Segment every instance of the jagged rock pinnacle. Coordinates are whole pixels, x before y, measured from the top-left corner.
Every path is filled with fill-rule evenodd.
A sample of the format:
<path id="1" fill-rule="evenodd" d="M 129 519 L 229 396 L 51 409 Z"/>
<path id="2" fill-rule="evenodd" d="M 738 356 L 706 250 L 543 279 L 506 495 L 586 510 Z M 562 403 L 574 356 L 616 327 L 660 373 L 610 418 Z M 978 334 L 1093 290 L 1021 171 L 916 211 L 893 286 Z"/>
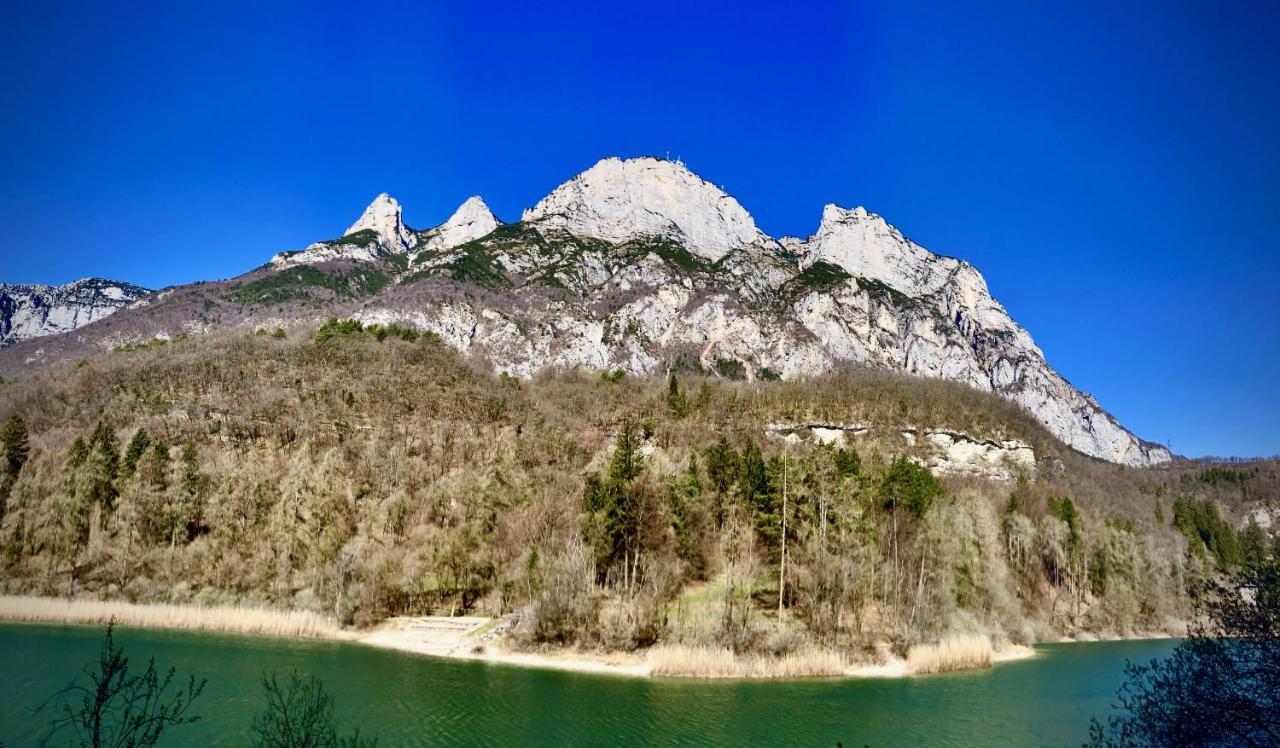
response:
<path id="1" fill-rule="evenodd" d="M 403 252 L 416 245 L 416 239 L 404 224 L 400 204 L 386 193 L 382 193 L 375 198 L 364 211 L 358 220 L 347 229 L 344 235 L 349 235 L 364 230 L 371 230 L 376 233 L 383 248 L 393 252 Z"/>
<path id="2" fill-rule="evenodd" d="M 769 240 L 756 226 L 751 216 L 735 199 L 693 173 L 681 163 L 646 157 L 629 159 L 607 158 L 565 183 L 524 213 L 523 219 L 562 228 L 573 233 L 618 242 L 644 237 L 666 237 L 682 244 L 693 253 L 714 261 L 734 250 Z"/>

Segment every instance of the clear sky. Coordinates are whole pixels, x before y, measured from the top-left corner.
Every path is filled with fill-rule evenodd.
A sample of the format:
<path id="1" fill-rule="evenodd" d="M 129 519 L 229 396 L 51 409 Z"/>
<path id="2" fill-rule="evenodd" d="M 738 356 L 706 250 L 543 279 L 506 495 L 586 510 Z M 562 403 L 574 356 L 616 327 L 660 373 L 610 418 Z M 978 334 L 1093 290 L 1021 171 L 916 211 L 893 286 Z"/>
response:
<path id="1" fill-rule="evenodd" d="M 1030 330 L 1052 364 L 1140 435 L 1188 454 L 1280 454 L 1280 90 L 1280 11 L 1275 3 L 1111 3 L 1065 8 L 1051 4 L 784 3 L 782 10 L 750 11 L 745 3 L 519 3 L 297 5 L 160 3 L 5 3 L 0 12 L 0 280 L 57 283 L 94 275 L 158 286 L 239 274 L 279 251 L 338 235 L 381 190 L 399 198 L 413 227 L 437 224 L 470 194 L 482 194 L 501 219 L 512 220 L 552 188 L 606 155 L 678 155 L 696 172 L 732 192 L 771 235 L 809 235 L 825 202 L 867 206 L 928 248 L 975 262 L 998 299 Z"/>

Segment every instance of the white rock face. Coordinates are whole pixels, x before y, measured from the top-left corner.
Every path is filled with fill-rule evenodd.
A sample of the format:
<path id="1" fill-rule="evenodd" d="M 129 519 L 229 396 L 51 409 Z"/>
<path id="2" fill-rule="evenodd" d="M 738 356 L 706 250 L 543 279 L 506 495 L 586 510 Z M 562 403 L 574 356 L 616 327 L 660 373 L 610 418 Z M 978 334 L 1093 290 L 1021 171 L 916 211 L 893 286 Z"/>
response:
<path id="1" fill-rule="evenodd" d="M 149 290 L 131 284 L 109 281 L 98 278 L 87 278 L 57 287 L 35 284 L 0 284 L 0 347 L 8 346 L 26 339 L 67 332 L 108 316 L 118 310 L 150 294 Z"/>
<path id="2" fill-rule="evenodd" d="M 645 237 L 664 237 L 679 243 L 693 253 L 714 262 L 735 249 L 772 241 L 757 228 L 752 218 L 736 200 L 691 172 L 680 163 L 652 158 L 619 159 L 608 157 L 559 187 L 523 214 L 523 220 L 561 228 L 578 235 L 619 242 Z"/>
<path id="3" fill-rule="evenodd" d="M 335 261 L 373 262 L 389 254 L 404 254 L 418 244 L 419 238 L 404 225 L 401 205 L 386 193 L 382 193 L 369 204 L 358 219 L 336 240 L 313 243 L 301 251 L 279 253 L 271 259 L 270 264 L 278 268 Z M 351 237 L 361 231 L 373 231 L 373 240 L 368 240 L 365 236 Z"/>
<path id="4" fill-rule="evenodd" d="M 378 236 L 379 244 L 389 252 L 404 252 L 415 246 L 417 239 L 404 224 L 401 205 L 386 193 L 381 193 L 368 206 L 357 221 L 346 230 L 344 236 L 364 230 L 371 230 Z"/>
<path id="5" fill-rule="evenodd" d="M 423 233 L 422 248 L 429 250 L 448 250 L 487 235 L 501 225 L 485 203 L 479 196 L 473 196 L 465 201 L 443 224 Z"/>
<path id="6" fill-rule="evenodd" d="M 936 254 L 910 241 L 880 217 L 860 207 L 848 210 L 829 203 L 824 209 L 819 229 L 807 242 L 792 244 L 793 248 L 802 254 L 801 266 L 806 268 L 821 260 L 836 265 L 852 275 L 878 281 L 908 296 L 918 298 L 941 294 L 948 297 L 949 307 L 966 311 L 972 320 L 986 329 L 1007 331 L 1020 337 L 1023 347 L 1034 347 L 1029 335 L 1011 319 L 1002 306 L 991 297 L 984 279 L 972 265 L 956 259 Z"/>
<path id="7" fill-rule="evenodd" d="M 278 268 L 335 261 L 375 262 L 389 254 L 448 250 L 487 235 L 501 224 L 478 195 L 468 199 L 441 225 L 419 233 L 409 230 L 403 222 L 401 205 L 385 193 L 376 198 L 339 240 L 316 243 L 299 252 L 276 254 L 270 264 Z M 351 243 L 342 240 L 364 230 L 374 231 L 376 238 L 374 242 Z"/>
<path id="8" fill-rule="evenodd" d="M 931 252 L 911 241 L 877 215 L 860 208 L 848 210 L 829 204 L 824 209 L 819 229 L 804 245 L 791 245 L 802 254 L 802 267 L 825 261 L 856 277 L 878 282 L 908 297 L 907 308 L 873 321 L 849 310 L 839 295 L 809 298 L 800 303 L 801 320 L 843 358 L 873 362 L 915 374 L 956 380 L 1012 398 L 1036 416 L 1050 431 L 1079 452 L 1133 466 L 1170 460 L 1168 449 L 1138 441 L 1087 395 L 1078 391 L 1048 365 L 1032 338 L 991 295 L 981 274 L 970 264 Z M 888 339 L 871 331 L 877 326 L 902 342 L 889 348 L 889 361 L 876 361 L 872 351 L 857 345 L 868 338 L 888 343 Z M 913 312 L 904 319 L 900 311 Z M 940 332 L 938 321 L 947 321 Z"/>
<path id="9" fill-rule="evenodd" d="M 936 450 L 924 464 L 938 475 L 976 475 L 1004 481 L 1016 480 L 1020 476 L 1034 477 L 1036 460 L 1033 448 L 1024 442 L 1010 439 L 997 440 L 976 438 L 964 432 L 931 429 L 924 431 L 926 439 Z"/>
<path id="10" fill-rule="evenodd" d="M 1032 446 L 1018 440 L 979 438 L 965 432 L 945 429 L 927 429 L 888 427 L 878 429 L 870 424 L 854 424 L 802 422 L 798 423 L 771 423 L 766 428 L 766 435 L 792 443 L 808 442 L 839 447 L 854 446 L 859 437 L 897 432 L 909 447 L 916 447 L 923 436 L 922 455 L 912 458 L 939 476 L 952 475 L 972 476 L 1001 481 L 1013 481 L 1022 476 L 1034 478 L 1036 470 L 1036 457 Z"/>
<path id="11" fill-rule="evenodd" d="M 1241 525 L 1241 529 L 1251 521 L 1255 523 L 1265 531 L 1270 531 L 1274 525 L 1277 512 L 1277 508 L 1260 505 L 1255 507 L 1246 515 L 1244 523 Z"/>

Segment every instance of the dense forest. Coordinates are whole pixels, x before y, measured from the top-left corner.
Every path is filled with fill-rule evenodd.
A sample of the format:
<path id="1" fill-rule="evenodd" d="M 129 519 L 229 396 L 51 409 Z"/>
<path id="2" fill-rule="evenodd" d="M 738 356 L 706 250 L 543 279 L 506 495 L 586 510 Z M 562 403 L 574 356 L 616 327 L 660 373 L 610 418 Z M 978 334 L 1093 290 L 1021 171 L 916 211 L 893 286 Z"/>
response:
<path id="1" fill-rule="evenodd" d="M 665 379 L 583 370 L 552 371 L 525 380 L 503 375 L 412 329 L 332 322 L 318 330 L 230 333 L 117 350 L 66 370 L 0 385 L 4 456 L 0 488 L 0 587 L 4 592 L 201 603 L 244 603 L 322 611 L 353 627 L 408 613 L 516 614 L 515 636 L 523 643 L 628 651 L 661 642 L 721 646 L 740 652 L 781 654 L 809 644 L 855 653 L 886 645 L 898 650 L 954 632 L 980 632 L 999 642 L 1025 643 L 1063 636 L 1124 636 L 1183 630 L 1198 582 L 1278 552 L 1277 540 L 1254 519 L 1280 502 L 1280 468 L 1275 461 L 1220 463 L 1180 461 L 1156 469 L 1127 468 L 1084 457 L 1063 446 L 1013 403 L 957 384 L 854 369 L 809 381 L 743 381 L 676 362 Z M 1009 480 L 935 473 L 924 467 L 929 444 L 903 441 L 903 430 L 935 427 L 1028 444 L 1036 459 Z M 841 444 L 777 437 L 771 423 L 874 423 L 878 428 Z"/>

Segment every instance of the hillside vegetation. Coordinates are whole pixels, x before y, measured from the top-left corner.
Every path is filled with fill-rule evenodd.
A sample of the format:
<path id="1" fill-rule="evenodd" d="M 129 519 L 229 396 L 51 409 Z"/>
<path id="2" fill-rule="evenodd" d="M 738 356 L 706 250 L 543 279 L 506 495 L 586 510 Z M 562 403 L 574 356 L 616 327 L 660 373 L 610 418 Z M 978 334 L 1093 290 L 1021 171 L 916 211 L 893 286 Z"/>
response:
<path id="1" fill-rule="evenodd" d="M 1068 634 L 1126 635 L 1179 630 L 1198 580 L 1274 552 L 1274 540 L 1245 516 L 1280 495 L 1280 472 L 1274 462 L 1127 468 L 1086 458 L 1062 446 L 1014 403 L 955 384 L 853 369 L 815 380 L 742 382 L 701 375 L 649 379 L 580 370 L 545 372 L 530 380 L 493 375 L 486 362 L 466 359 L 430 334 L 350 322 L 265 334 L 225 333 L 110 354 L 67 370 L 0 385 L 0 420 L 6 420 L 0 549 L 3 591 L 10 594 L 82 594 L 144 602 L 264 605 L 334 614 L 342 624 L 362 626 L 405 612 L 519 614 L 516 636 L 524 643 L 627 650 L 659 644 L 782 657 L 819 647 L 854 655 L 888 645 L 903 653 L 912 645 L 971 632 L 1020 643 Z M 1034 447 L 1038 464 L 1015 481 L 936 477 L 913 461 L 920 451 L 899 438 L 903 427 L 959 429 L 980 438 L 1018 439 Z M 842 447 L 770 437 L 767 424 L 803 421 L 875 424 L 886 428 Z"/>

